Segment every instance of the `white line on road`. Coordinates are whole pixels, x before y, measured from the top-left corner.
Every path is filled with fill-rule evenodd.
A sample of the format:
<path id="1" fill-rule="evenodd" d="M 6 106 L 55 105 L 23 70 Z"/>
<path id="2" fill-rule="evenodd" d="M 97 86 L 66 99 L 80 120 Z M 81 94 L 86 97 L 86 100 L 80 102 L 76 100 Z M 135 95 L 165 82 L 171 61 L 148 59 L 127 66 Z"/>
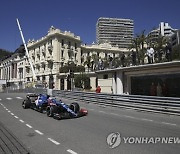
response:
<path id="1" fill-rule="evenodd" d="M 19 121 L 23 123 L 24 123 L 24 121 L 20 119 Z"/>
<path id="2" fill-rule="evenodd" d="M 160 122 L 163 124 L 176 126 L 176 124 L 164 122 Z"/>
<path id="3" fill-rule="evenodd" d="M 120 116 L 118 114 L 114 113 L 110 113 L 111 115 Z"/>
<path id="4" fill-rule="evenodd" d="M 8 110 L 9 113 L 12 111 Z"/>
<path id="5" fill-rule="evenodd" d="M 142 118 L 140 119 L 146 121 L 151 121 L 152 122 L 154 120 Z"/>
<path id="6" fill-rule="evenodd" d="M 19 117 L 15 116 L 14 116 L 17 120 Z"/>
<path id="7" fill-rule="evenodd" d="M 18 97 L 15 98 L 19 99 L 23 99 L 24 98 Z"/>
<path id="8" fill-rule="evenodd" d="M 1 98 L 0 101 L 2 100 Z"/>
<path id="9" fill-rule="evenodd" d="M 104 111 L 98 111 L 101 113 L 107 113 Z"/>
<path id="10" fill-rule="evenodd" d="M 6 110 L 8 111 L 7 107 Z"/>
<path id="11" fill-rule="evenodd" d="M 41 135 L 43 135 L 43 133 L 38 130 L 35 130 L 35 132 Z"/>
<path id="12" fill-rule="evenodd" d="M 14 115 L 12 112 L 11 115 Z"/>
<path id="13" fill-rule="evenodd" d="M 124 117 L 135 119 L 137 118 L 130 116 L 128 116 L 124 115 Z"/>
<path id="14" fill-rule="evenodd" d="M 12 98 L 5 98 L 8 100 L 12 100 Z"/>
<path id="15" fill-rule="evenodd" d="M 66 151 L 72 154 L 77 154 L 77 153 L 70 149 L 69 149 Z"/>
<path id="16" fill-rule="evenodd" d="M 60 143 L 50 138 L 47 139 L 49 140 L 54 143 L 54 144 L 59 145 Z"/>
<path id="17" fill-rule="evenodd" d="M 28 124 L 26 124 L 27 127 L 32 128 L 32 126 Z"/>

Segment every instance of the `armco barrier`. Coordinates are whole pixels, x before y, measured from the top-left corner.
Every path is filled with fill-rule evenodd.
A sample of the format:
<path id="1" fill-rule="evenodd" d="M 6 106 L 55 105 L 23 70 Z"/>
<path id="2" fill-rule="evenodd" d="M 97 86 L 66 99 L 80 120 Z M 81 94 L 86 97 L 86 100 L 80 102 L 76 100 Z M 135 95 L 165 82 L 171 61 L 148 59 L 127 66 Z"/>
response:
<path id="1" fill-rule="evenodd" d="M 105 106 L 109 106 L 123 108 L 134 109 L 143 111 L 147 111 L 161 113 L 177 115 L 180 115 L 180 98 L 170 97 L 162 97 L 152 96 L 132 95 L 117 95 L 101 93 L 84 92 L 76 91 L 64 91 L 54 90 L 53 93 L 54 96 L 57 96 L 73 100 L 82 101 L 88 103 L 92 103 Z"/>

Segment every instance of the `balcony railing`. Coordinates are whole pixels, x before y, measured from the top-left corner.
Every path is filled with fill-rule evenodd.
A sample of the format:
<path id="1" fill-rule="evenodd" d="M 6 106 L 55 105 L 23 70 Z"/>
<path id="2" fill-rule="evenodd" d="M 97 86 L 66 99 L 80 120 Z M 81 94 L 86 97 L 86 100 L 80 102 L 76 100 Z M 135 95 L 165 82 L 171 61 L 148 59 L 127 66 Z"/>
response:
<path id="1" fill-rule="evenodd" d="M 37 50 L 36 53 L 38 55 L 40 55 L 40 50 Z"/>
<path id="2" fill-rule="evenodd" d="M 53 61 L 53 56 L 52 55 L 48 55 L 46 59 L 48 61 Z"/>

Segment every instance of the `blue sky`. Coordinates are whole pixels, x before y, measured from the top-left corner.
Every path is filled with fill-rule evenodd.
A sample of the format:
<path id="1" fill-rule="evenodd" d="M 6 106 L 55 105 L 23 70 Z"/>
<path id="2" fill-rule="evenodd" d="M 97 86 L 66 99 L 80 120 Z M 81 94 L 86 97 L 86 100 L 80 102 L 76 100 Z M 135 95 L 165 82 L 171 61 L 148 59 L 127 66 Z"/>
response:
<path id="1" fill-rule="evenodd" d="M 172 28 L 180 29 L 180 1 L 178 0 L 112 0 L 88 0 L 90 1 L 82 0 L 1 0 L 0 15 L 0 48 L 8 50 L 14 52 L 19 46 L 22 42 L 18 28 L 16 22 L 16 18 L 18 18 L 20 22 L 26 42 L 30 39 L 39 39 L 47 34 L 47 32 L 51 25 L 58 29 L 70 31 L 81 37 L 82 43 L 90 44 L 96 40 L 96 23 L 99 17 L 105 17 L 126 18 L 134 20 L 134 33 L 138 34 L 145 30 L 148 32 L 154 27 L 157 27 L 161 21 L 168 22 Z"/>

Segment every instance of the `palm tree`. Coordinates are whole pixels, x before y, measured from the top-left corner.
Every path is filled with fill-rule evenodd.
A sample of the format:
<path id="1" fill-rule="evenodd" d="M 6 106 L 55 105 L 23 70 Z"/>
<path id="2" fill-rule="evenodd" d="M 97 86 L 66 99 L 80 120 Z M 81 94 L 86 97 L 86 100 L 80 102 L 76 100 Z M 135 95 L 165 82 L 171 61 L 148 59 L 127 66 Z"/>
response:
<path id="1" fill-rule="evenodd" d="M 156 50 L 158 54 L 157 53 L 158 61 L 161 62 L 162 55 L 164 50 L 165 50 L 165 48 L 167 41 L 165 36 L 159 35 L 155 42 L 154 43 L 155 52 Z"/>
<path id="2" fill-rule="evenodd" d="M 146 49 L 144 46 L 145 46 L 146 43 L 147 45 L 147 37 L 145 35 L 145 30 L 143 30 L 140 34 L 136 35 L 137 44 L 139 49 L 137 53 L 138 61 L 139 64 L 144 64 L 144 61 Z"/>

